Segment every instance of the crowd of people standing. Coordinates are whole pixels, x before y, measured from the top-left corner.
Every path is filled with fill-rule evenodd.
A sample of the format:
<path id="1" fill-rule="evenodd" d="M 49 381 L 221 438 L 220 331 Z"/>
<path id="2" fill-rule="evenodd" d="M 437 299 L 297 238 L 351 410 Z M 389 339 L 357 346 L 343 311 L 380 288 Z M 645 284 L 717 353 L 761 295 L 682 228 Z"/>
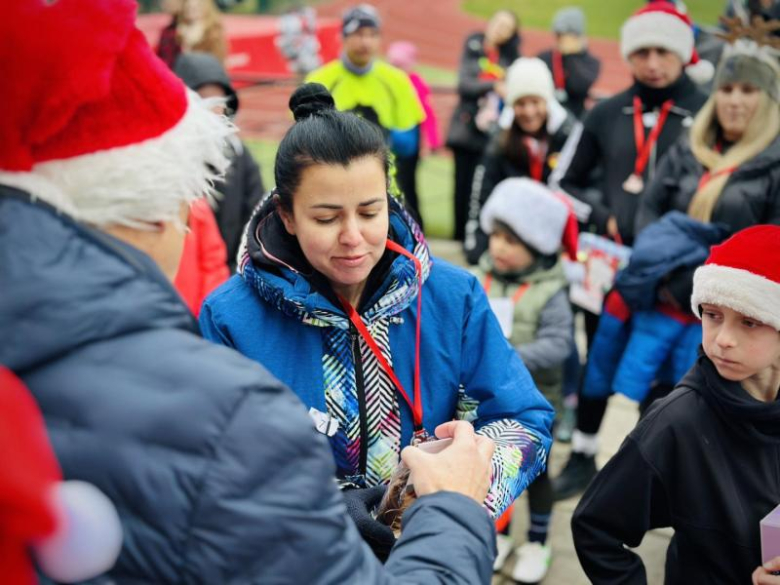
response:
<path id="1" fill-rule="evenodd" d="M 229 45 L 213 0 L 169 1 L 170 20 L 154 53 L 136 26 L 134 0 L 22 0 L 0 26 L 0 56 L 14 81 L 0 152 L 0 318 L 0 364 L 40 408 L 63 477 L 92 483 L 115 507 L 123 532 L 116 564 L 93 582 L 487 583 L 513 553 L 511 578 L 518 583 L 541 583 L 553 559 L 549 538 L 555 501 L 583 494 L 572 519 L 573 540 L 582 568 L 593 583 L 646 582 L 645 568 L 633 549 L 651 528 L 673 527 L 665 568 L 665 583 L 780 583 L 780 558 L 762 558 L 758 522 L 780 503 L 780 63 L 773 2 L 729 2 L 717 57 L 709 68 L 696 49 L 702 36 L 679 3 L 651 0 L 622 23 L 619 50 L 632 76 L 626 89 L 604 99 L 591 95 L 601 65 L 588 49 L 584 12 L 565 7 L 552 18 L 553 47 L 535 56 L 524 56 L 519 15 L 502 9 L 463 42 L 455 109 L 446 132 L 440 135 L 426 82 L 415 70 L 416 48 L 396 41 L 382 59 L 382 17 L 366 3 L 346 9 L 341 22 L 342 55 L 307 74 L 288 102 L 293 122 L 279 145 L 273 168 L 260 170 L 234 126 L 240 100 L 224 64 Z M 424 147 L 452 151 L 454 239 L 462 244 L 465 268 L 435 257 L 425 237 L 415 176 Z M 615 273 L 598 311 L 573 304 L 568 289 L 588 281 L 578 244 L 583 233 L 631 250 L 630 261 Z M 602 471 L 595 464 L 608 399 L 617 392 L 639 402 L 641 421 Z M 567 387 L 577 406 L 569 458 L 557 478 L 546 470 Z M 13 541 L 15 561 L 45 533 L 18 532 L 0 513 L 0 540 Z M 527 491 L 531 523 L 521 543 L 510 539 L 514 501 Z M 587 358 L 582 365 L 574 335 L 579 318 L 584 325 Z M 0 508 L 24 507 L 0 491 Z M 50 71 L 74 71 L 73 79 L 43 74 Z"/>

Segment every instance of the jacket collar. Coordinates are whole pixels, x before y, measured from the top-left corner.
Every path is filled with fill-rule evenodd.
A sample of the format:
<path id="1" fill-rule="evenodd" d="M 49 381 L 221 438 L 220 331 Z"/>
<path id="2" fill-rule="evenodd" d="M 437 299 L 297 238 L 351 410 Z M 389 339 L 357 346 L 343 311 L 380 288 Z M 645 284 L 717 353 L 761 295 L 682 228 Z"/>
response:
<path id="1" fill-rule="evenodd" d="M 240 272 L 245 280 L 263 299 L 283 312 L 308 324 L 349 328 L 349 322 L 326 278 L 312 267 L 303 254 L 296 238 L 286 232 L 278 215 L 274 201 L 269 197 L 259 206 L 247 228 L 245 251 L 241 254 L 242 259 Z M 418 278 L 414 264 L 411 260 L 387 250 L 369 277 L 366 296 L 358 310 L 365 321 L 371 321 L 396 315 L 408 307 L 418 292 Z M 390 237 L 418 258 L 423 268 L 423 283 L 430 273 L 431 263 L 428 247 L 420 229 L 398 202 L 391 198 L 390 215 Z"/>

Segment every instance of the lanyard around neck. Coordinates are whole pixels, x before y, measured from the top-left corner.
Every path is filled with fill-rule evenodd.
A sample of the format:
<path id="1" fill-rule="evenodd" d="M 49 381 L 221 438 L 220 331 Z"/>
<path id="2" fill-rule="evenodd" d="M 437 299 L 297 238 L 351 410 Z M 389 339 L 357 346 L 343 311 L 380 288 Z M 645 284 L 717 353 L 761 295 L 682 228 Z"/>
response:
<path id="1" fill-rule="evenodd" d="M 714 172 L 707 170 L 701 177 L 697 186 L 697 192 L 702 190 L 711 180 L 723 175 L 730 175 L 738 169 L 738 165 L 733 165 Z M 719 139 L 715 145 L 714 150 L 720 154 L 723 149 L 723 144 Z"/>
<path id="2" fill-rule="evenodd" d="M 546 145 L 540 141 L 524 135 L 522 142 L 528 156 L 529 168 L 529 174 L 532 179 L 538 182 L 542 182 L 544 169 L 544 157 L 546 153 Z"/>
<path id="3" fill-rule="evenodd" d="M 673 100 L 670 99 L 663 102 L 659 116 L 647 139 L 645 137 L 643 119 L 643 108 L 641 100 L 638 96 L 634 96 L 633 102 L 634 126 L 635 141 L 637 156 L 634 169 L 634 175 L 641 177 L 647 165 L 652 150 L 659 137 L 670 111 L 674 104 Z"/>
<path id="4" fill-rule="evenodd" d="M 552 54 L 552 59 L 554 84 L 555 88 L 560 90 L 565 88 L 565 72 L 563 64 L 563 56 L 561 52 L 553 49 Z"/>
<path id="5" fill-rule="evenodd" d="M 530 287 L 530 283 L 522 283 L 519 287 L 515 293 L 512 298 L 512 302 L 515 306 L 526 293 Z M 483 285 L 486 295 L 490 292 L 493 280 L 493 274 L 488 273 L 485 278 Z"/>
<path id="6" fill-rule="evenodd" d="M 420 372 L 420 336 L 422 297 L 422 264 L 418 258 L 396 243 L 388 239 L 386 243 L 386 248 L 413 260 L 418 281 L 417 314 L 415 340 L 414 397 L 413 402 L 392 368 L 382 353 L 378 345 L 355 308 L 342 295 L 337 295 L 346 312 L 349 319 L 363 338 L 381 366 L 394 384 L 397 390 L 406 402 L 412 412 L 414 427 L 414 437 L 416 441 L 426 440 L 427 434 L 423 425 L 423 407 L 421 395 Z"/>

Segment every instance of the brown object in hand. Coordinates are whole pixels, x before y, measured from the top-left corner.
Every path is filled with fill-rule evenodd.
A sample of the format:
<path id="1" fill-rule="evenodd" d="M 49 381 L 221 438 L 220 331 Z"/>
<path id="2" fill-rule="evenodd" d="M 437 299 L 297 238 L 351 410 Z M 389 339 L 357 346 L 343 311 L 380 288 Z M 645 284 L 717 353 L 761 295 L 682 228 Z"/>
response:
<path id="1" fill-rule="evenodd" d="M 398 538 L 401 532 L 402 518 L 404 512 L 416 499 L 416 495 L 412 486 L 408 483 L 410 472 L 409 468 L 402 463 L 396 468 L 388 484 L 387 489 L 381 502 L 377 510 L 377 519 L 391 528 Z"/>

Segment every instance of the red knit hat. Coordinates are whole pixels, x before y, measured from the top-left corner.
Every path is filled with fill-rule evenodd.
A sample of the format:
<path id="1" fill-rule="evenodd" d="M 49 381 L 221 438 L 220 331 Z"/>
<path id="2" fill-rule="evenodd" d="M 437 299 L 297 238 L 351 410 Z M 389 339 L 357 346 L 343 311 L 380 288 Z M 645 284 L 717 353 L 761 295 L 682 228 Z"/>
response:
<path id="1" fill-rule="evenodd" d="M 701 61 L 694 47 L 693 24 L 687 14 L 680 12 L 671 2 L 657 1 L 650 2 L 627 19 L 621 30 L 621 53 L 624 59 L 628 59 L 629 55 L 640 49 L 652 47 L 660 47 L 675 53 L 686 67 L 686 73 L 698 83 L 703 83 L 710 80 L 714 73 L 714 66 L 707 61 Z"/>
<path id="2" fill-rule="evenodd" d="M 174 127 L 183 117 L 187 109 L 187 98 L 184 86 L 151 51 L 142 34 L 135 26 L 136 4 L 131 0 L 59 0 L 55 2 L 40 0 L 15 0 L 6 4 L 0 24 L 0 61 L 3 79 L 9 84 L 3 98 L 3 114 L 0 118 L 0 169 L 11 171 L 29 171 L 37 163 L 76 156 L 137 143 L 159 136 Z"/>
<path id="3" fill-rule="evenodd" d="M 738 232 L 723 243 L 712 247 L 709 258 L 704 265 L 696 270 L 691 301 L 692 308 L 696 316 L 700 315 L 699 306 L 704 303 L 724 306 L 780 330 L 780 225 L 758 225 Z"/>

